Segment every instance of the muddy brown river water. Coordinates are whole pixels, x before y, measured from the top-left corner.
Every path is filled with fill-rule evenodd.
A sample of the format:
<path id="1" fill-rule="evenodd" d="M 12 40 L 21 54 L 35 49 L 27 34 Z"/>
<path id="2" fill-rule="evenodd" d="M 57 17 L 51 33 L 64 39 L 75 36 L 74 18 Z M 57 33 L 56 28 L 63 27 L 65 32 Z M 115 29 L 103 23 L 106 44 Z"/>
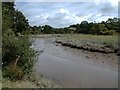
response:
<path id="1" fill-rule="evenodd" d="M 46 77 L 52 80 L 58 84 L 60 86 L 66 88 L 117 88 L 118 86 L 118 57 L 114 54 L 103 54 L 95 52 L 91 52 L 87 51 L 74 49 L 67 47 L 62 46 L 59 44 L 54 43 L 55 38 L 34 38 L 33 48 L 39 51 L 44 51 L 39 55 L 38 60 L 38 61 L 35 68 L 37 72 L 42 74 Z"/>

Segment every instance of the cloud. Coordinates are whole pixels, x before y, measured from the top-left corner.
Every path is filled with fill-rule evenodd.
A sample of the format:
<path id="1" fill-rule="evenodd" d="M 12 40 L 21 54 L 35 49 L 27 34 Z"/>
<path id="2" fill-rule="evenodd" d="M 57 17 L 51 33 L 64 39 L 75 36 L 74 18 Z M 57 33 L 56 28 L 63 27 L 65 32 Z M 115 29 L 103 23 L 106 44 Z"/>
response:
<path id="1" fill-rule="evenodd" d="M 117 17 L 118 15 L 118 13 L 117 0 L 115 0 L 113 3 L 113 0 L 106 0 L 106 3 L 105 0 L 94 0 L 94 2 L 61 2 L 15 2 L 16 6 L 15 8 L 23 12 L 23 13 L 27 18 L 28 19 L 31 26 L 35 25 L 39 26 L 40 25 L 46 25 L 46 24 L 50 25 L 54 27 L 65 27 L 70 25 L 73 24 L 81 23 L 81 21 L 88 20 L 86 21 L 92 22 L 94 21 L 99 22 L 107 20 L 109 18 Z"/>

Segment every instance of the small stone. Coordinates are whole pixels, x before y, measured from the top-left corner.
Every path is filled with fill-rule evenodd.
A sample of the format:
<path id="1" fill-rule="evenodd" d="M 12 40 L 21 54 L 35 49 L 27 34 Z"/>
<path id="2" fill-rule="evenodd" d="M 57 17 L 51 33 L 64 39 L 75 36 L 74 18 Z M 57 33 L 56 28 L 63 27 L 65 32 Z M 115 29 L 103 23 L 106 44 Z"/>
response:
<path id="1" fill-rule="evenodd" d="M 37 83 L 37 87 L 38 86 L 41 84 Z"/>
<path id="2" fill-rule="evenodd" d="M 55 45 L 58 46 L 58 44 Z"/>
<path id="3" fill-rule="evenodd" d="M 86 56 L 86 58 L 91 58 L 88 56 Z"/>

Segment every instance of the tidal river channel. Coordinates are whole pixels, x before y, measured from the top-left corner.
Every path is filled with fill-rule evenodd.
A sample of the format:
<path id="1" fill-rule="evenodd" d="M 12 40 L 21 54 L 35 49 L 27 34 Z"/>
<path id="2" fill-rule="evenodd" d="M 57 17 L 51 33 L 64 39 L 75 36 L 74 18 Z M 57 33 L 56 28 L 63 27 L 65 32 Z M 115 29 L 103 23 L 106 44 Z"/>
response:
<path id="1" fill-rule="evenodd" d="M 55 38 L 32 38 L 34 39 L 33 46 L 35 50 L 42 51 L 38 58 L 38 62 L 37 62 L 35 67 L 36 71 L 48 78 L 52 80 L 62 87 L 65 88 L 117 88 L 118 86 L 118 56 L 117 56 L 114 54 L 103 54 L 96 52 L 92 52 L 81 50 L 73 49 L 68 47 L 62 46 L 61 45 L 54 42 Z"/>

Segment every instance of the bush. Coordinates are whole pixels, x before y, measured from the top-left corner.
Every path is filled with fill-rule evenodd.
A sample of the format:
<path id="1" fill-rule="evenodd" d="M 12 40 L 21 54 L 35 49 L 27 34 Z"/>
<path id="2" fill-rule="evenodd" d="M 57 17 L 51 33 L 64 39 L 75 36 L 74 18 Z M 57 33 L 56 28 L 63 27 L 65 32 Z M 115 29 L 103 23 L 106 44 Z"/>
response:
<path id="1" fill-rule="evenodd" d="M 114 35 L 115 33 L 115 31 L 113 30 L 108 30 L 100 33 L 102 34 L 100 35 Z"/>
<path id="2" fill-rule="evenodd" d="M 108 30 L 106 33 L 106 35 L 114 35 L 115 34 L 115 30 Z"/>
<path id="3" fill-rule="evenodd" d="M 37 56 L 37 52 L 35 51 L 31 48 L 30 47 L 32 43 L 29 41 L 29 37 L 25 35 L 20 35 L 23 34 L 29 34 L 29 25 L 28 21 L 22 13 L 21 11 L 15 10 L 14 6 L 15 6 L 14 2 L 2 2 L 2 34 L 2 63 L 2 68 L 4 72 L 3 71 L 3 76 L 7 76 L 6 75 L 11 78 L 19 79 L 22 78 L 23 75 L 32 71 L 32 68 L 36 60 L 35 59 L 36 54 Z"/>
<path id="4" fill-rule="evenodd" d="M 32 70 L 32 68 L 35 62 L 36 62 L 35 58 L 36 59 L 37 52 L 35 51 L 31 48 L 30 47 L 32 43 L 29 41 L 29 37 L 24 35 L 25 36 L 16 36 L 13 31 L 9 29 L 9 30 L 4 31 L 3 36 L 2 54 L 2 58 L 3 68 L 4 69 L 10 66 L 11 64 L 11 62 L 13 66 L 11 67 L 9 67 L 11 68 L 7 70 L 7 71 L 11 70 L 10 71 L 13 70 L 12 72 L 10 72 L 15 74 L 14 75 L 12 75 L 8 74 L 7 73 L 8 77 L 10 75 L 10 77 L 12 76 L 14 78 L 19 79 L 18 74 L 16 74 L 15 73 L 19 73 L 18 72 L 19 70 L 24 72 L 21 73 L 25 73 L 20 75 L 22 75 L 21 77 L 25 74 L 31 72 Z M 17 67 L 15 69 L 14 71 L 13 69 L 12 67 Z"/>
<path id="5" fill-rule="evenodd" d="M 14 81 L 15 80 L 19 80 L 23 78 L 24 74 L 24 73 L 21 67 L 17 66 L 15 69 L 12 65 L 7 66 L 5 69 L 4 67 L 3 73 L 4 71 L 3 76 L 9 79 Z"/>

